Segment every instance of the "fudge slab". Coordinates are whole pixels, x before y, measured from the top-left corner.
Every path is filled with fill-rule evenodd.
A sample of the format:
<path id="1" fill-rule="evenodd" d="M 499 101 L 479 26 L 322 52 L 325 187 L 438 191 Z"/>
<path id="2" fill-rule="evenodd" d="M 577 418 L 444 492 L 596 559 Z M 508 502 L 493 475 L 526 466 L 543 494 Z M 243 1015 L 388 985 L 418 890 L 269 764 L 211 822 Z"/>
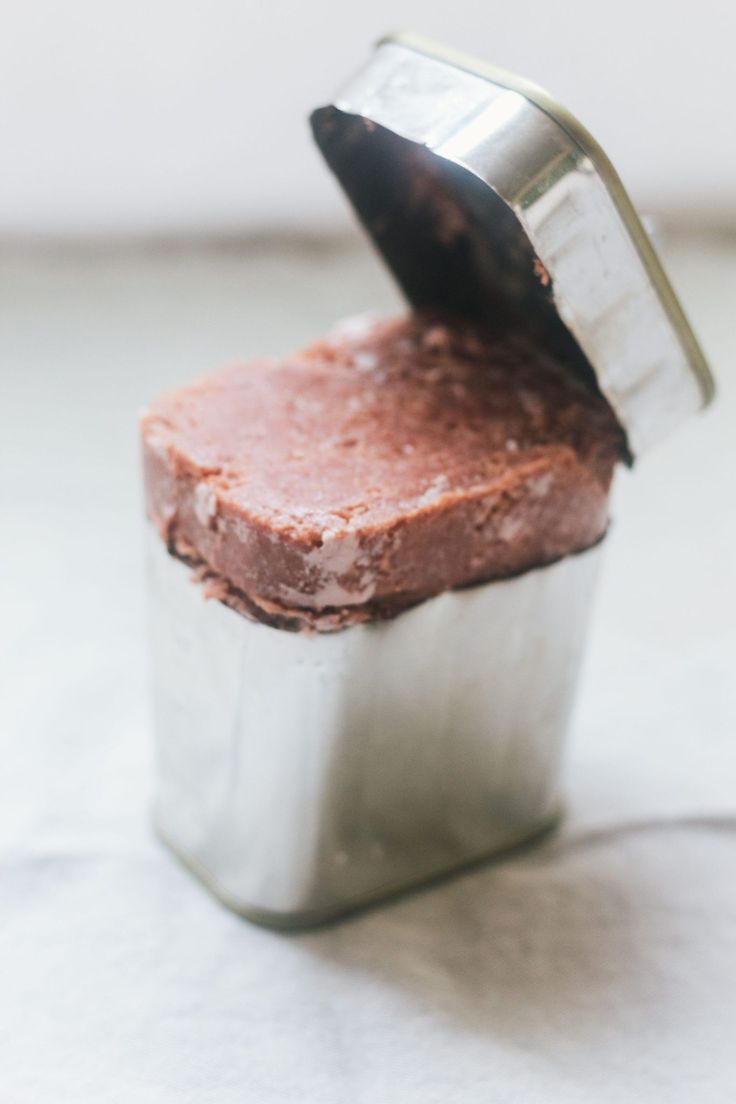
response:
<path id="1" fill-rule="evenodd" d="M 147 511 L 172 553 L 192 563 L 210 593 L 254 618 L 285 628 L 338 629 L 360 621 L 385 618 L 444 590 L 514 575 L 592 546 L 606 533 L 608 493 L 615 464 L 625 453 L 624 435 L 604 398 L 571 366 L 518 338 L 501 338 L 436 314 L 412 314 L 388 321 L 362 317 L 339 325 L 327 338 L 286 359 L 235 366 L 157 400 L 141 418 Z"/>

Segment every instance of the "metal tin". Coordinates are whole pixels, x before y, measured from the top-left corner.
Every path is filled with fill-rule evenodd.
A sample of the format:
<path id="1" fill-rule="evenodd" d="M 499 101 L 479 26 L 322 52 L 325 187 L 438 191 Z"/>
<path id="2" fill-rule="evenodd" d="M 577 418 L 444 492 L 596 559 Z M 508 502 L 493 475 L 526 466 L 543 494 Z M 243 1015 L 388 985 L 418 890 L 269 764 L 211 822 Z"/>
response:
<path id="1" fill-rule="evenodd" d="M 550 825 L 557 817 L 559 765 L 600 553 L 598 548 L 512 579 L 439 595 L 390 621 L 361 625 L 333 634 L 291 633 L 250 621 L 219 602 L 205 599 L 187 567 L 170 557 L 158 535 L 151 532 L 149 553 L 157 751 L 156 820 L 160 834 L 225 904 L 254 920 L 286 928 L 321 921 L 521 842 Z"/>
<path id="2" fill-rule="evenodd" d="M 163 838 L 227 905 L 260 922 L 291 928 L 323 920 L 529 839 L 557 817 L 559 765 L 600 553 L 598 548 L 515 578 L 439 595 L 387 622 L 359 625 L 334 634 L 294 634 L 255 623 L 204 595 L 154 534 L 150 551 L 158 774 L 155 818 Z M 335 103 L 312 116 L 316 139 L 413 305 L 452 308 L 506 326 L 521 325 L 567 353 L 580 371 L 594 370 L 637 453 L 706 401 L 713 389 L 702 355 L 620 184 L 599 149 L 571 117 L 528 83 L 404 37 L 381 44 L 368 66 Z"/>
<path id="3" fill-rule="evenodd" d="M 535 84 L 408 34 L 384 39 L 364 69 L 331 104 L 311 116 L 316 140 L 408 298 L 416 306 L 445 306 L 488 319 L 522 319 L 526 330 L 533 322 L 544 330 L 546 341 L 581 349 L 628 436 L 631 452 L 636 456 L 711 399 L 714 385 L 702 352 L 620 180 L 602 150 L 575 118 Z"/>

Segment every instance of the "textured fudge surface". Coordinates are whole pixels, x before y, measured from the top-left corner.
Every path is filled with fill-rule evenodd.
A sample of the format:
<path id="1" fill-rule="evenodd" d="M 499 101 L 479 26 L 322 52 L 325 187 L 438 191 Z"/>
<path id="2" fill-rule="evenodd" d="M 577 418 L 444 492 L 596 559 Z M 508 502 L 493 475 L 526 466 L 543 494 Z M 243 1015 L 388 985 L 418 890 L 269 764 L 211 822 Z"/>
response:
<path id="1" fill-rule="evenodd" d="M 607 496 L 614 466 L 623 453 L 623 435 L 605 400 L 569 368 L 518 340 L 502 340 L 439 316 L 412 315 L 394 320 L 355 319 L 338 326 L 330 337 L 285 360 L 236 366 L 160 399 L 143 415 L 142 428 L 148 513 L 172 552 L 194 564 L 211 593 L 249 615 L 282 627 L 332 630 L 358 621 L 389 616 L 442 590 L 515 574 L 593 545 L 607 527 Z"/>

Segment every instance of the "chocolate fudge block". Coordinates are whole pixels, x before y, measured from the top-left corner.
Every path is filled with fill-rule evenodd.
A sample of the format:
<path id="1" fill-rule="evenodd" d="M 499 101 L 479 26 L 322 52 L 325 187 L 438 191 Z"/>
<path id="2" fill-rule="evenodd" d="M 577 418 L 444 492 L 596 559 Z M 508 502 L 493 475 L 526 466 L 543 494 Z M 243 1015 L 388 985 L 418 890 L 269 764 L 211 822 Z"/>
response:
<path id="1" fill-rule="evenodd" d="M 233 367 L 157 400 L 142 417 L 147 511 L 173 554 L 192 563 L 209 592 L 251 617 L 284 628 L 330 631 L 362 621 L 389 617 L 441 591 L 514 575 L 592 546 L 606 533 L 608 493 L 614 468 L 625 452 L 623 433 L 603 396 L 571 366 L 518 338 L 501 338 L 437 314 L 412 314 L 392 320 L 353 319 L 335 328 L 331 336 L 288 358 Z"/>

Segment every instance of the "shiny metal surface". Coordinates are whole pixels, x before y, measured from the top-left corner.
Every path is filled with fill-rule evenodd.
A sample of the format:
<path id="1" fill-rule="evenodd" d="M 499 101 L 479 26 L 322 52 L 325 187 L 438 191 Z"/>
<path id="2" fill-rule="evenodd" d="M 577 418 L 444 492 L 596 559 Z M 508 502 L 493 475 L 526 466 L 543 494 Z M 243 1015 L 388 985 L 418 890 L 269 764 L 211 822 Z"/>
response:
<path id="1" fill-rule="evenodd" d="M 534 318 L 548 340 L 570 346 L 570 334 L 592 365 L 600 386 L 626 430 L 633 455 L 649 447 L 710 399 L 714 388 L 705 360 L 650 243 L 611 164 L 583 126 L 542 90 L 522 79 L 408 35 L 382 41 L 367 65 L 330 106 L 313 113 L 312 122 L 317 142 L 413 305 L 450 307 L 493 320 L 518 317 L 527 329 Z"/>
<path id="2" fill-rule="evenodd" d="M 150 550 L 158 770 L 156 821 L 165 840 L 226 904 L 255 920 L 292 927 L 325 919 L 531 838 L 556 818 L 559 764 L 600 552 L 596 549 L 515 578 L 438 596 L 388 622 L 359 625 L 335 634 L 294 634 L 251 622 L 218 602 L 207 600 L 154 535 Z M 600 149 L 573 118 L 534 85 L 415 40 L 387 40 L 335 104 L 315 112 L 311 121 L 321 149 L 412 304 L 454 310 L 512 329 L 516 326 L 569 355 L 575 369 L 594 373 L 638 454 L 711 398 L 712 382 L 698 345 L 616 175 Z"/>
<path id="3" fill-rule="evenodd" d="M 296 634 L 253 623 L 218 602 L 205 599 L 186 566 L 171 557 L 153 532 L 149 549 L 157 750 L 156 822 L 164 839 L 228 906 L 261 922 L 294 927 L 324 919 L 530 838 L 554 820 L 558 810 L 558 770 L 600 552 L 598 548 L 513 579 L 440 595 L 388 622 L 357 626 L 336 634 Z"/>

